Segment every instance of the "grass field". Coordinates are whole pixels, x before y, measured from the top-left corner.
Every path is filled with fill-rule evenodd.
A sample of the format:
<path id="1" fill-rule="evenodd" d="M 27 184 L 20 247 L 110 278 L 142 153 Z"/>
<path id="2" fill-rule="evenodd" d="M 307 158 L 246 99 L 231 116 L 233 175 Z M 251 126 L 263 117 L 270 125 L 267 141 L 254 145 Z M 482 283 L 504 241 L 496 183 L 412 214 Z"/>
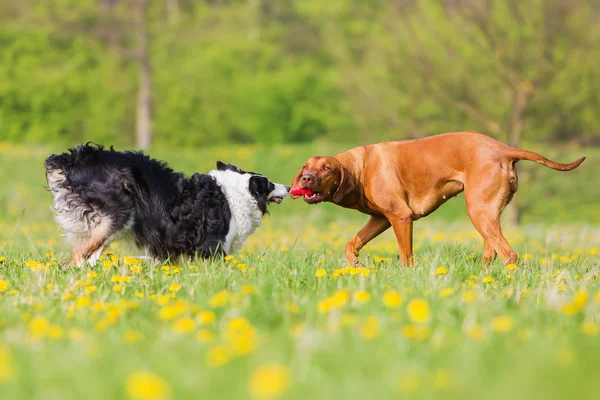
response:
<path id="1" fill-rule="evenodd" d="M 397 249 L 390 231 L 362 250 L 366 270 L 347 266 L 343 259 L 343 247 L 366 219 L 359 214 L 326 205 L 310 206 L 289 199 L 271 209 L 271 214 L 236 257 L 209 262 L 151 264 L 126 242 L 116 242 L 94 268 L 65 270 L 59 267 L 70 256 L 49 210 L 50 196 L 44 189 L 43 158 L 59 148 L 0 145 L 0 398 L 5 399 L 170 399 L 188 398 L 381 399 L 385 398 L 528 399 L 596 399 L 600 390 L 597 368 L 600 362 L 600 258 L 600 216 L 597 185 L 593 185 L 599 151 L 585 152 L 591 158 L 569 175 L 543 170 L 538 178 L 521 186 L 519 194 L 534 205 L 526 210 L 524 226 L 506 230 L 507 237 L 521 255 L 518 265 L 481 267 L 481 239 L 465 218 L 463 199 L 456 199 L 415 226 L 416 266 L 400 269 L 396 262 Z M 314 153 L 332 154 L 341 148 L 319 144 L 295 147 L 215 149 L 153 152 L 180 170 L 208 171 L 219 158 L 266 174 L 274 180 L 287 183 L 304 158 Z M 568 162 L 581 152 L 570 148 L 562 154 L 544 153 Z"/>

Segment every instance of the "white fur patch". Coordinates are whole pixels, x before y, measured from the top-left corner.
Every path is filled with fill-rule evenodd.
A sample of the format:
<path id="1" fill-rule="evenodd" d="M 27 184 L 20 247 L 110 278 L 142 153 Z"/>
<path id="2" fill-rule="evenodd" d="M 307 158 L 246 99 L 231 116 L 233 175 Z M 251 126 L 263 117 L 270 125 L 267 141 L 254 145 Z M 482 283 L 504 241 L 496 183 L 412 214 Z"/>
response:
<path id="1" fill-rule="evenodd" d="M 226 254 L 233 254 L 240 250 L 245 241 L 260 225 L 262 220 L 263 214 L 258 205 L 256 200 L 249 191 L 249 181 L 252 176 L 251 174 L 242 174 L 232 171 L 213 170 L 208 174 L 214 177 L 227 199 L 231 212 L 231 218 L 227 235 L 223 244 L 223 249 Z"/>
<path id="2" fill-rule="evenodd" d="M 66 179 L 61 170 L 49 170 L 47 173 L 47 181 L 53 197 L 53 209 L 56 213 L 55 220 L 61 227 L 69 242 L 78 247 L 84 244 L 89 237 L 91 229 L 101 222 L 99 218 L 94 218 L 94 215 L 90 215 L 91 210 L 79 200 L 78 196 L 62 186 Z"/>

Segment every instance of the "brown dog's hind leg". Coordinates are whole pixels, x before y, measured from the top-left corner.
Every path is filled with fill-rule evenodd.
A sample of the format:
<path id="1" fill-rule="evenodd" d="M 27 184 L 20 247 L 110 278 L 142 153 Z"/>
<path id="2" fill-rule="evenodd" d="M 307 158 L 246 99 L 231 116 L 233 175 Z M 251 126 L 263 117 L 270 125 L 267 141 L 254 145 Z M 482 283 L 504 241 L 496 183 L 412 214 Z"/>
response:
<path id="1" fill-rule="evenodd" d="M 484 250 L 482 262 L 485 264 L 491 263 L 494 260 L 496 256 L 496 252 L 492 246 L 490 244 L 488 240 L 484 239 Z"/>
<path id="2" fill-rule="evenodd" d="M 367 223 L 365 225 L 346 245 L 345 253 L 347 260 L 351 263 L 356 262 L 360 251 L 366 244 L 389 228 L 391 225 L 389 221 L 383 216 L 371 216 Z"/>
<path id="3" fill-rule="evenodd" d="M 68 265 L 81 267 L 86 260 L 88 261 L 90 265 L 94 265 L 98 260 L 104 247 L 108 244 L 115 232 L 115 228 L 112 222 L 109 218 L 105 217 L 95 223 L 86 236 L 78 238 L 74 246 L 73 256 Z"/>
<path id="4" fill-rule="evenodd" d="M 484 246 L 483 263 L 492 262 L 497 252 L 503 262 L 508 263 L 515 263 L 518 256 L 508 243 L 503 235 L 500 224 L 500 216 L 504 208 L 508 203 L 516 190 L 516 179 L 513 175 L 509 178 L 507 170 L 500 168 L 496 165 L 492 166 L 487 165 L 485 169 L 480 169 L 469 177 L 465 185 L 465 196 L 468 213 L 473 224 L 484 239 Z"/>

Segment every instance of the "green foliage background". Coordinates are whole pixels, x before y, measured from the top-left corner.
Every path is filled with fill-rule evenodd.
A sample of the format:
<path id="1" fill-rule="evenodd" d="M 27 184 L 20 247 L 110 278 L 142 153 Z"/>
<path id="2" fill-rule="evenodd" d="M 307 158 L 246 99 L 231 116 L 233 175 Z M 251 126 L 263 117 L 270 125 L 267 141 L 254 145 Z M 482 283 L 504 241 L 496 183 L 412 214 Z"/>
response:
<path id="1" fill-rule="evenodd" d="M 352 143 L 418 136 L 454 130 L 477 129 L 506 140 L 506 122 L 510 117 L 510 91 L 500 82 L 497 60 L 506 60 L 527 85 L 538 73 L 550 70 L 557 72 L 550 83 L 537 86 L 525 114 L 525 137 L 536 139 L 573 139 L 589 142 L 599 138 L 600 81 L 597 71 L 600 55 L 597 2 L 551 0 L 518 2 L 518 13 L 527 17 L 517 22 L 507 2 L 493 1 L 489 22 L 500 41 L 497 48 L 486 47 L 479 31 L 463 21 L 469 16 L 454 6 L 460 3 L 435 1 L 265 0 L 240 1 L 178 0 L 177 20 L 170 18 L 165 1 L 151 0 L 148 18 L 153 87 L 153 124 L 155 145 L 198 146 L 210 144 L 303 142 L 321 138 Z M 126 1 L 23 0 L 18 2 L 0 1 L 0 139 L 15 142 L 59 142 L 71 144 L 87 140 L 133 146 L 137 68 L 131 60 L 121 55 L 112 44 L 95 38 L 87 32 L 67 29 L 57 22 L 57 15 L 81 22 L 89 31 L 102 26 L 100 11 L 102 3 L 116 3 L 117 11 L 127 17 L 127 10 L 117 8 Z M 468 102 L 474 97 L 488 122 L 475 118 L 470 112 L 446 105 L 435 93 Z M 544 21 L 548 8 L 564 7 L 550 16 L 565 15 L 556 21 Z M 544 47 L 544 39 L 554 29 L 558 36 L 550 49 Z M 418 55 L 427 55 L 427 69 Z M 134 39 L 126 35 L 125 46 Z M 485 2 L 475 1 L 477 8 Z"/>

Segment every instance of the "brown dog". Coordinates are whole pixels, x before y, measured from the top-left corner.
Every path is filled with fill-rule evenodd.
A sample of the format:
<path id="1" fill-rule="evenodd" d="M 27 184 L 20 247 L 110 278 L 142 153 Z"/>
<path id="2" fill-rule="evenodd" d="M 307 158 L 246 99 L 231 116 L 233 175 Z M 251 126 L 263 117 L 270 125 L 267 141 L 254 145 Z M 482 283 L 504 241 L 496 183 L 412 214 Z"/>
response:
<path id="1" fill-rule="evenodd" d="M 584 161 L 585 156 L 569 164 L 562 164 L 549 160 L 534 152 L 510 147 L 487 136 L 474 132 L 457 132 L 438 135 L 416 140 L 385 142 L 355 148 L 332 157 L 311 157 L 297 174 L 292 183 L 292 198 L 294 188 L 308 189 L 309 193 L 304 195 L 305 202 L 312 204 L 326 201 L 370 215 L 368 222 L 346 246 L 345 254 L 349 262 L 355 262 L 362 247 L 391 226 L 397 238 L 401 264 L 412 264 L 412 238 L 413 222 L 430 214 L 450 198 L 464 191 L 468 213 L 473 224 L 484 239 L 483 263 L 491 262 L 498 253 L 503 262 L 510 263 L 515 262 L 518 256 L 503 236 L 500 225 L 500 214 L 512 198 L 518 187 L 517 171 L 515 165 L 520 160 L 530 160 L 560 171 L 571 171 Z"/>

